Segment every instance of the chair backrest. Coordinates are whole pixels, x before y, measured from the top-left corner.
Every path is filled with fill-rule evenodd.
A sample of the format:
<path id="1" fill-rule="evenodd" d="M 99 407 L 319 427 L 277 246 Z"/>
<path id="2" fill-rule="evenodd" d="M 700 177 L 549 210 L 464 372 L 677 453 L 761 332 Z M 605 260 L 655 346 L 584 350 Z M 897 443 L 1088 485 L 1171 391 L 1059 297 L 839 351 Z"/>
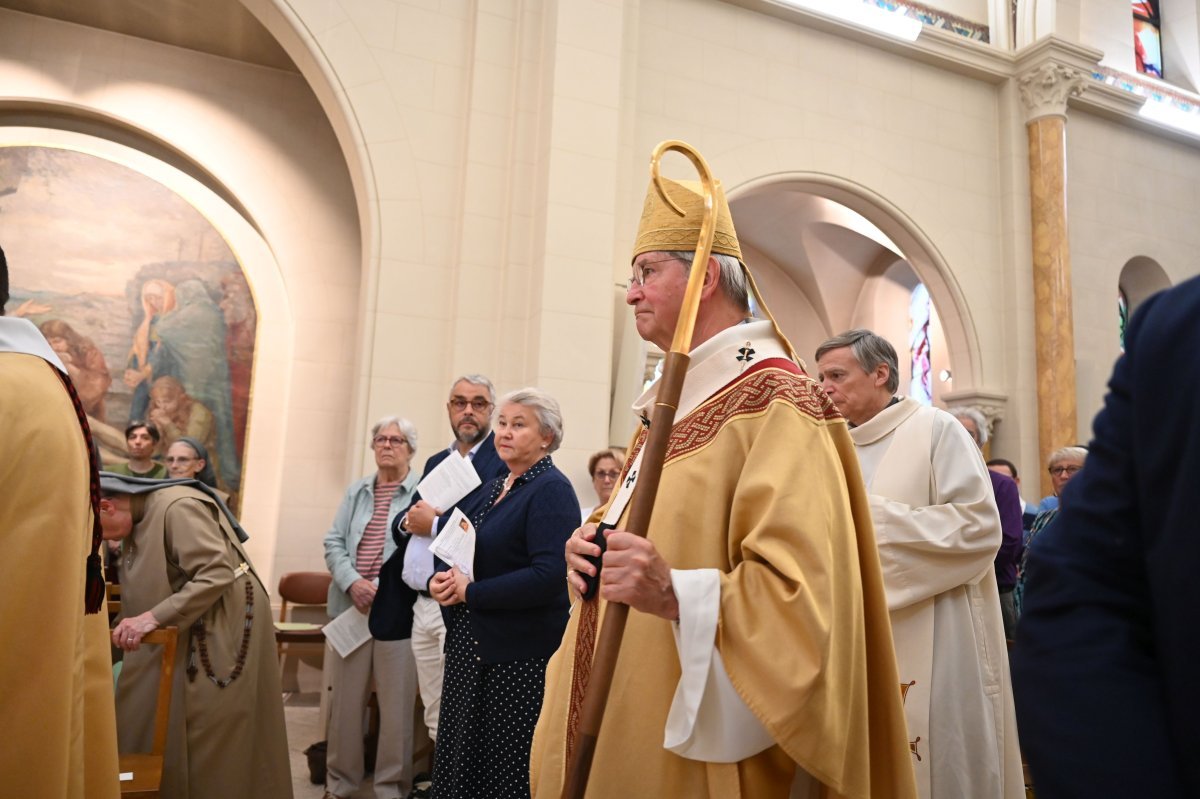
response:
<path id="1" fill-rule="evenodd" d="M 165 627 L 153 631 L 143 636 L 141 644 L 161 644 L 162 661 L 156 709 L 155 726 L 152 754 L 160 757 L 164 755 L 169 723 L 169 715 L 173 683 L 173 674 L 178 634 L 178 627 Z"/>
<path id="2" fill-rule="evenodd" d="M 279 582 L 278 591 L 281 599 L 280 622 L 287 621 L 286 613 L 288 604 L 301 605 L 324 605 L 327 601 L 328 592 L 332 579 L 328 572 L 292 572 L 282 576 Z"/>

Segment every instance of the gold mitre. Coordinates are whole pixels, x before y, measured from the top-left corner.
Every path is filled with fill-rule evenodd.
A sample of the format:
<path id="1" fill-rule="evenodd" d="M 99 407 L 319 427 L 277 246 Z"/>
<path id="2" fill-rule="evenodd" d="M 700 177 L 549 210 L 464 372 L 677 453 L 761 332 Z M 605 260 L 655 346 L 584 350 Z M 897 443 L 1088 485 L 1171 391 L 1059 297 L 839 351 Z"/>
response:
<path id="1" fill-rule="evenodd" d="M 684 212 L 683 217 L 663 199 L 652 180 L 648 188 L 631 260 L 642 253 L 658 251 L 693 251 L 697 248 L 704 211 L 704 196 L 701 183 L 694 181 L 675 181 L 660 177 L 664 189 L 672 201 Z M 744 264 L 730 210 L 719 181 L 714 181 L 714 204 L 717 211 L 712 252 L 734 256 Z"/>
<path id="2" fill-rule="evenodd" d="M 683 216 L 663 200 L 652 177 L 647 193 L 631 260 L 646 252 L 665 251 L 693 251 L 697 249 L 704 212 L 704 198 L 702 184 L 696 181 L 674 181 L 664 178 L 659 178 L 668 196 L 684 212 Z M 805 369 L 804 364 L 770 312 L 750 270 L 743 259 L 729 207 L 719 180 L 713 180 L 714 204 L 717 211 L 712 252 L 729 255 L 738 259 L 761 312 L 772 324 L 776 334 L 795 362 Z"/>

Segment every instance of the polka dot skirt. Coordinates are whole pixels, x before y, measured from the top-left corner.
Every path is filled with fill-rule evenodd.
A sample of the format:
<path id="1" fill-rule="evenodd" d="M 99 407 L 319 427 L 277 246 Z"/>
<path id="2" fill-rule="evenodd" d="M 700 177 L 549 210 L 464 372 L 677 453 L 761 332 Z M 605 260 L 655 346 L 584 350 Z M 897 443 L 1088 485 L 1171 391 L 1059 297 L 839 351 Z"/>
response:
<path id="1" fill-rule="evenodd" d="M 451 610 L 453 622 L 448 625 L 445 647 L 445 668 L 432 794 L 433 799 L 530 799 L 529 762 L 533 733 L 542 705 L 547 658 L 542 658 L 487 665 L 480 660 L 472 636 L 468 608 L 456 604 Z"/>

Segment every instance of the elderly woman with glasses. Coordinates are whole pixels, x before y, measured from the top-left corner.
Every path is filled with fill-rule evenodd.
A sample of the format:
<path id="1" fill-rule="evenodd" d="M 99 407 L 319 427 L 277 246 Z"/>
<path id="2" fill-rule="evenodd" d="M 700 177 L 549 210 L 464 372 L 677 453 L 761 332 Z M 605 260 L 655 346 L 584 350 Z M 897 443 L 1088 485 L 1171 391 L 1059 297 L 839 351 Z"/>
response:
<path id="1" fill-rule="evenodd" d="M 1071 478 L 1083 468 L 1088 452 L 1086 448 L 1079 446 L 1067 446 L 1054 451 L 1048 459 L 1048 472 L 1051 476 L 1054 495 L 1060 501 L 1058 506 L 1040 512 L 1033 522 L 1024 540 L 1024 547 L 1018 572 L 1018 579 L 1013 593 L 1015 608 L 1019 618 L 1023 605 L 1025 582 L 1025 571 L 1028 554 L 1036 539 L 1057 517 L 1061 506 L 1063 489 Z"/>
<path id="2" fill-rule="evenodd" d="M 569 615 L 564 544 L 578 524 L 578 500 L 569 480 L 555 467 L 550 456 L 562 442 L 562 416 L 557 402 L 539 389 L 529 388 L 507 394 L 497 405 L 493 424 L 496 450 L 509 471 L 487 483 L 459 506 L 477 533 L 470 576 L 439 561 L 429 592 L 442 606 L 447 629 L 443 690 L 432 789 L 432 799 L 527 799 L 530 795 L 529 762 L 533 732 L 542 704 L 546 663 L 559 645 Z"/>
<path id="3" fill-rule="evenodd" d="M 356 795 L 364 775 L 363 740 L 364 711 L 374 682 L 380 714 L 378 751 L 374 775 L 374 794 L 381 799 L 407 796 L 412 782 L 412 711 L 417 684 L 410 640 L 382 641 L 371 639 L 343 658 L 330 647 L 325 654 L 326 685 L 331 694 L 328 734 L 326 799 Z M 394 518 L 411 504 L 420 475 L 410 465 L 417 446 L 417 432 L 411 421 L 393 415 L 379 420 L 372 428 L 370 441 L 378 471 L 349 485 L 324 541 L 326 564 L 332 576 L 326 607 L 332 619 L 346 612 L 363 614 L 361 621 L 364 626 L 377 590 L 379 570 L 397 546 L 388 532 Z"/>
<path id="4" fill-rule="evenodd" d="M 615 488 L 617 480 L 620 476 L 623 461 L 625 456 L 623 450 L 612 448 L 599 451 L 590 456 L 588 462 L 588 472 L 599 501 L 595 506 L 581 506 L 581 521 L 585 523 L 593 513 L 607 505 Z"/>
<path id="5" fill-rule="evenodd" d="M 195 479 L 215 489 L 217 485 L 216 475 L 209 459 L 208 449 L 196 439 L 184 436 L 175 440 L 168 448 L 164 459 L 169 477 L 173 479 Z"/>

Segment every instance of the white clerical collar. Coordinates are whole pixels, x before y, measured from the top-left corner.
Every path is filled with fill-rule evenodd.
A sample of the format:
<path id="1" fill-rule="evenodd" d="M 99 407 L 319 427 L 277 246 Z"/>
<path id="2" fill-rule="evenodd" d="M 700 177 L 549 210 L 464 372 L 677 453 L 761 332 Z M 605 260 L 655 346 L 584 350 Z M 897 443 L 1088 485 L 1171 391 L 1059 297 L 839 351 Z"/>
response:
<path id="1" fill-rule="evenodd" d="M 0 317 L 0 352 L 22 353 L 37 356 L 47 361 L 62 373 L 67 375 L 67 370 L 58 356 L 35 325 L 27 319 Z"/>
<path id="2" fill-rule="evenodd" d="M 689 365 L 675 418 L 681 419 L 714 393 L 732 381 L 754 363 L 771 358 L 790 359 L 785 348 L 775 335 L 774 326 L 770 320 L 755 319 L 726 328 L 691 351 Z M 652 419 L 655 401 L 661 378 L 653 383 L 633 405 L 634 413 L 645 419 Z"/>
<path id="3" fill-rule="evenodd" d="M 850 433 L 855 445 L 862 446 L 872 444 L 884 437 L 924 406 L 909 397 L 900 397 L 898 402 L 891 403 L 869 420 L 851 429 Z"/>

